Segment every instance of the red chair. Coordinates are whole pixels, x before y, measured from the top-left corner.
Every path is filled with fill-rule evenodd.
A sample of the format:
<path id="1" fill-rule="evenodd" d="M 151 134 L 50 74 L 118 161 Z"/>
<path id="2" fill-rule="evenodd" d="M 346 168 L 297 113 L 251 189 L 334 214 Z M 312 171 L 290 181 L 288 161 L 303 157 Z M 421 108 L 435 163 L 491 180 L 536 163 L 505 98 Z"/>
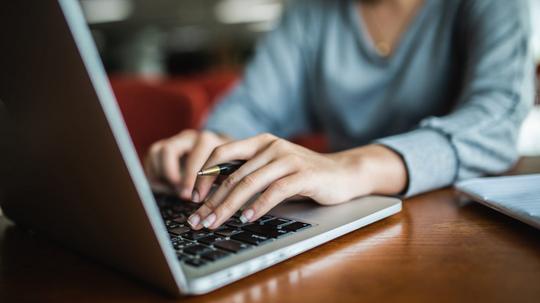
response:
<path id="1" fill-rule="evenodd" d="M 160 87 L 158 83 L 127 77 L 114 77 L 110 77 L 112 87 L 117 99 L 127 127 L 140 158 L 143 158 L 151 144 L 161 139 L 169 137 L 184 129 L 191 128 L 197 128 L 206 106 L 206 94 L 200 87 L 191 85 L 183 85 L 182 89 L 172 90 Z"/>
<path id="2" fill-rule="evenodd" d="M 212 71 L 207 73 L 195 75 L 187 77 L 172 77 L 162 82 L 162 87 L 169 89 L 167 90 L 178 91 L 183 89 L 182 84 L 196 85 L 203 89 L 206 95 L 206 103 L 207 111 L 209 110 L 238 82 L 239 77 L 237 71 Z"/>
<path id="3" fill-rule="evenodd" d="M 134 76 L 114 75 L 110 77 L 111 84 L 119 103 L 124 119 L 140 158 L 144 157 L 151 144 L 161 139 L 169 137 L 187 128 L 200 128 L 205 120 L 210 110 L 220 99 L 238 80 L 238 74 L 233 71 L 228 72 L 219 71 L 188 77 L 162 78 L 147 79 Z M 322 134 L 301 136 L 292 140 L 297 143 L 319 152 L 328 151 L 326 139 Z"/>

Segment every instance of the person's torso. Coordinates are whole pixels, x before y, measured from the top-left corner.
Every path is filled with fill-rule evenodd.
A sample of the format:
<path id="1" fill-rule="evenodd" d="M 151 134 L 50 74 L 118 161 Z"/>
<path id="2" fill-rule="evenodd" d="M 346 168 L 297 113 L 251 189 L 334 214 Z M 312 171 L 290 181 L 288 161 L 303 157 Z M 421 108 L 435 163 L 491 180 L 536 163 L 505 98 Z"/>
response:
<path id="1" fill-rule="evenodd" d="M 333 149 L 343 149 L 368 143 L 374 139 L 407 131 L 415 127 L 421 119 L 431 116 L 439 116 L 449 112 L 459 96 L 464 63 L 461 46 L 456 36 L 460 1 L 426 0 L 413 19 L 406 27 L 392 54 L 387 59 L 378 55 L 366 33 L 362 28 L 362 20 L 355 7 L 357 1 L 351 0 L 321 1 L 321 6 L 327 7 L 316 9 L 321 13 L 311 17 L 317 18 L 318 28 L 310 29 L 314 34 L 308 69 L 307 84 L 309 93 L 306 97 L 311 109 L 315 127 L 327 134 Z"/>

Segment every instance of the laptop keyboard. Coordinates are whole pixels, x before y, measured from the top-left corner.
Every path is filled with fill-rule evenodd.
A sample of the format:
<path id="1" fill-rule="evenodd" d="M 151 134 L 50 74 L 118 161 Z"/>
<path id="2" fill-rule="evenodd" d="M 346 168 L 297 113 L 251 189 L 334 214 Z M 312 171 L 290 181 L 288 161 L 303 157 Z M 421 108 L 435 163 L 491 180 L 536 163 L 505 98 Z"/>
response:
<path id="1" fill-rule="evenodd" d="M 202 229 L 197 231 L 190 228 L 187 222 L 189 215 L 198 209 L 201 205 L 169 196 L 157 195 L 156 199 L 169 234 L 178 259 L 185 264 L 195 267 L 199 267 L 254 247 L 269 243 L 277 239 L 311 227 L 311 224 L 271 215 L 265 215 L 252 223 L 242 223 L 239 219 L 241 212 L 236 213 L 217 230 Z"/>

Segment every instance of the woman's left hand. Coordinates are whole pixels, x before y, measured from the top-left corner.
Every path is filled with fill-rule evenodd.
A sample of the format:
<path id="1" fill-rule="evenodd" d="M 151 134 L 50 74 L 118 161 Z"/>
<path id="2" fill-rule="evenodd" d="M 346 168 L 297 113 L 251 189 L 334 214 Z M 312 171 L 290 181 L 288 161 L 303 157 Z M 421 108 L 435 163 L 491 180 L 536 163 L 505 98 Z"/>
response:
<path id="1" fill-rule="evenodd" d="M 256 194 L 261 193 L 252 204 L 243 210 L 241 218 L 242 222 L 255 221 L 279 203 L 294 196 L 301 196 L 310 198 L 323 205 L 338 204 L 356 197 L 373 193 L 376 186 L 368 168 L 370 161 L 361 155 L 369 155 L 371 152 L 354 152 L 355 150 L 331 154 L 321 154 L 279 138 L 270 134 L 263 134 L 245 140 L 230 142 L 215 148 L 203 167 L 209 167 L 234 160 L 249 160 L 225 179 L 219 187 L 189 219 L 190 225 L 197 230 L 203 227 L 214 229 L 220 226 Z M 204 176 L 197 179 L 193 196 L 205 201 L 216 176 Z M 374 146 L 378 148 L 387 149 L 380 146 Z"/>

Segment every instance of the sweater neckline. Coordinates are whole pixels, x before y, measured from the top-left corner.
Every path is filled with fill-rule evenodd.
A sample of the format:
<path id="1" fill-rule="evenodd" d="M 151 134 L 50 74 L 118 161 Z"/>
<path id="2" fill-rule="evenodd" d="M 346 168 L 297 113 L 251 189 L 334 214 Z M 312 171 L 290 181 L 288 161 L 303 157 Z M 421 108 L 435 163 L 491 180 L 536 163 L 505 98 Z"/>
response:
<path id="1" fill-rule="evenodd" d="M 364 21 L 358 11 L 358 0 L 350 0 L 346 7 L 356 40 L 365 56 L 375 63 L 382 65 L 387 65 L 401 57 L 412 42 L 421 25 L 428 14 L 429 8 L 433 1 L 429 0 L 424 0 L 424 3 L 419 7 L 412 20 L 407 24 L 405 29 L 399 38 L 395 47 L 390 55 L 385 57 L 378 53 L 374 44 L 374 42 L 366 29 Z"/>

